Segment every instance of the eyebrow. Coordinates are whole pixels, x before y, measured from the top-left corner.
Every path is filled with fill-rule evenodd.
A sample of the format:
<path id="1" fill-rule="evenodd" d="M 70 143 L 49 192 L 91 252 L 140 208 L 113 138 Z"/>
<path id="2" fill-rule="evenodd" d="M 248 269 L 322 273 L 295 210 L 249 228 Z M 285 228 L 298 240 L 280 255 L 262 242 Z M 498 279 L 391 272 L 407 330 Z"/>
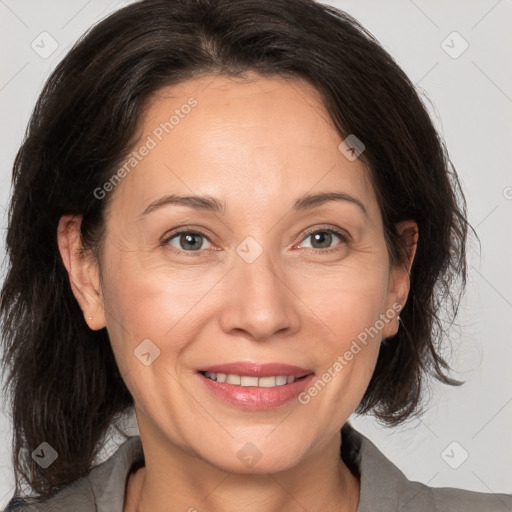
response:
<path id="1" fill-rule="evenodd" d="M 192 209 L 214 213 L 225 214 L 227 210 L 226 203 L 209 195 L 197 196 L 199 195 L 188 196 L 173 194 L 162 196 L 148 205 L 139 217 L 140 218 L 162 207 L 171 205 L 180 206 L 184 206 Z M 348 202 L 357 205 L 365 216 L 369 217 L 367 210 L 362 202 L 358 199 L 344 192 L 323 192 L 325 193 L 307 194 L 297 199 L 292 208 L 293 212 L 302 211 L 315 208 L 330 202 Z"/>
<path id="2" fill-rule="evenodd" d="M 317 207 L 329 202 L 348 202 L 354 204 L 359 207 L 359 208 L 366 217 L 369 217 L 368 212 L 362 201 L 344 192 L 323 192 L 325 193 L 307 194 L 296 200 L 292 209 L 292 211 L 301 211 Z"/>

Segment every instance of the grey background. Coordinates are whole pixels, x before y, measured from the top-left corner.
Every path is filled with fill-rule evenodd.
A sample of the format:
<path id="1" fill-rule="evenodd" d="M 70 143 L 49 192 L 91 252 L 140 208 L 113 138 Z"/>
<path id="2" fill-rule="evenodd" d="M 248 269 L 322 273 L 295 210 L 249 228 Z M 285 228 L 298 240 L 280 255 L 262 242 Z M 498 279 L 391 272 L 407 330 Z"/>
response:
<path id="1" fill-rule="evenodd" d="M 326 2 L 343 9 L 357 18 L 376 36 L 431 101 L 429 108 L 442 135 L 446 141 L 453 161 L 463 182 L 469 208 L 469 218 L 481 239 L 481 252 L 474 238 L 469 249 L 470 272 L 468 289 L 457 325 L 451 330 L 452 354 L 450 360 L 466 384 L 460 388 L 443 387 L 435 382 L 431 387 L 431 398 L 423 418 L 394 429 L 385 429 L 369 418 L 353 418 L 353 424 L 374 441 L 385 454 L 395 462 L 408 477 L 437 487 L 451 486 L 486 492 L 512 492 L 512 388 L 511 384 L 512 346 L 509 339 L 512 323 L 512 249 L 510 239 L 512 223 L 512 176 L 510 170 L 512 159 L 512 69 L 510 65 L 512 0 L 435 1 L 419 0 L 341 0 Z M 0 78 L 0 210 L 2 234 L 6 224 L 5 208 L 9 198 L 11 166 L 35 101 L 50 72 L 84 31 L 111 11 L 131 2 L 107 2 L 100 0 L 0 0 L 1 73 Z M 11 438 L 12 428 L 5 407 L 0 414 L 0 507 L 4 506 L 12 495 Z M 33 40 L 42 47 L 40 33 L 47 31 L 58 42 L 58 48 L 44 59 L 30 47 Z M 458 58 L 452 58 L 442 46 L 454 54 L 464 47 L 453 31 L 457 31 L 470 45 Z M 108 456 L 116 446 L 115 438 L 103 456 Z M 3 236 L 0 253 L 4 256 Z M 45 49 L 52 48 L 46 38 Z"/>

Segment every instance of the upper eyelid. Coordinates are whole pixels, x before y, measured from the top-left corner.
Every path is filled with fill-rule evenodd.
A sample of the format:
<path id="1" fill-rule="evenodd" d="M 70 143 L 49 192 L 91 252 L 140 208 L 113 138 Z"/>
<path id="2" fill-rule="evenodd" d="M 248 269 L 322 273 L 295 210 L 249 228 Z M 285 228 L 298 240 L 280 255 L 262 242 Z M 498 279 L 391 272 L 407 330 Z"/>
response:
<path id="1" fill-rule="evenodd" d="M 319 232 L 332 232 L 335 234 L 344 238 L 349 238 L 350 236 L 347 231 L 340 228 L 329 227 L 325 226 L 327 227 L 314 227 L 310 229 L 307 229 L 304 233 L 303 238 L 307 237 L 314 233 Z"/>

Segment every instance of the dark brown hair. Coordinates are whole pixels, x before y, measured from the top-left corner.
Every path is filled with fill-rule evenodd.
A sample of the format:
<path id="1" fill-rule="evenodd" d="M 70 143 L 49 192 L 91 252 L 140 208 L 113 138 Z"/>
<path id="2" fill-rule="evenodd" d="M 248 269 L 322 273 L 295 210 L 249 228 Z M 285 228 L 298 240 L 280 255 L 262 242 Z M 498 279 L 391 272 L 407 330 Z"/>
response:
<path id="1" fill-rule="evenodd" d="M 414 219 L 419 227 L 419 241 L 410 277 L 410 296 L 401 314 L 401 327 L 392 342 L 383 341 L 374 374 L 357 412 L 370 412 L 390 426 L 402 422 L 421 409 L 425 376 L 432 375 L 446 384 L 458 384 L 448 376 L 449 368 L 442 355 L 443 323 L 453 321 L 466 281 L 466 205 L 455 170 L 414 85 L 370 33 L 346 13 L 310 0 L 145 0 L 123 8 L 100 22 L 79 40 L 50 76 L 37 102 L 22 145 L 15 159 L 7 235 L 8 271 L 1 293 L 3 344 L 14 432 L 13 458 L 18 492 L 21 476 L 43 498 L 89 472 L 109 426 L 134 404 L 114 359 L 106 329 L 90 331 L 74 297 L 58 249 L 56 235 L 58 221 L 64 213 L 84 214 L 81 229 L 85 248 L 98 248 L 102 238 L 107 198 L 98 201 L 93 192 L 104 184 L 131 150 L 142 115 L 153 94 L 162 87 L 203 75 L 243 76 L 249 69 L 262 75 L 306 78 L 319 92 L 342 138 L 354 133 L 367 147 L 360 158 L 367 166 L 379 201 L 389 253 L 394 264 L 403 262 L 404 253 L 394 227 L 399 220 Z M 45 440 L 60 454 L 50 467 L 42 470 L 30 457 L 31 452 Z M 440 318 L 440 311 L 448 311 L 448 317 Z"/>

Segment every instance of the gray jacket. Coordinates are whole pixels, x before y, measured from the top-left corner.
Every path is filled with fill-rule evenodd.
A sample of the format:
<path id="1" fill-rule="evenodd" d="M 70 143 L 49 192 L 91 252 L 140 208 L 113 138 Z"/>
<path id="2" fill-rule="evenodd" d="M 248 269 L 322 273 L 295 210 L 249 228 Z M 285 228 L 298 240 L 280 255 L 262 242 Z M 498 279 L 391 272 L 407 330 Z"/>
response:
<path id="1" fill-rule="evenodd" d="M 358 512 L 512 512 L 512 494 L 489 494 L 451 488 L 432 488 L 421 483 L 409 481 L 399 469 L 379 451 L 373 443 L 353 428 L 348 422 L 341 430 L 342 440 L 341 456 L 351 471 L 359 476 L 361 482 Z M 139 436 L 132 436 L 117 448 L 117 452 L 104 462 L 94 467 L 87 476 L 66 487 L 46 501 L 30 504 L 23 503 L 20 499 L 12 498 L 4 512 L 123 512 L 126 482 L 132 466 L 144 464 L 144 454 Z"/>

